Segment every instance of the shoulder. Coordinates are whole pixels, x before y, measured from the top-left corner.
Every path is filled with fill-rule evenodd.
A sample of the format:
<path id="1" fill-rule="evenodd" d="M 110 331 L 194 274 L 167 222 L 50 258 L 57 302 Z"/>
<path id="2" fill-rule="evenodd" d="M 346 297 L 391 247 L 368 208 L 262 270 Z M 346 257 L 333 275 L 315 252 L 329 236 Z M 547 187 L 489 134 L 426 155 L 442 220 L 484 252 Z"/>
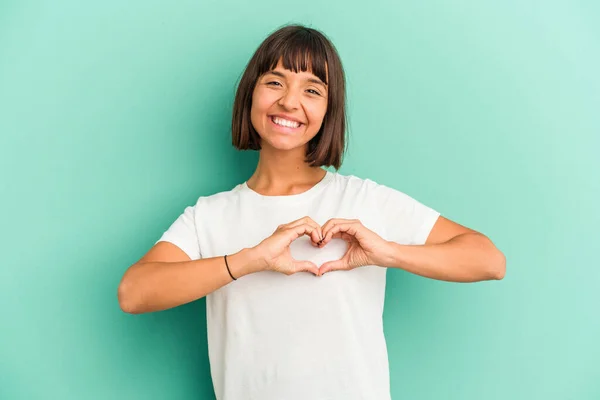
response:
<path id="1" fill-rule="evenodd" d="M 194 206 L 195 209 L 205 209 L 215 210 L 221 208 L 226 208 L 234 204 L 238 203 L 241 196 L 241 184 L 239 184 L 230 190 L 217 192 L 209 195 L 203 195 L 199 196 Z"/>
<path id="2" fill-rule="evenodd" d="M 387 215 L 400 212 L 410 214 L 418 213 L 421 209 L 425 212 L 429 212 L 430 208 L 412 196 L 401 190 L 397 189 L 393 183 L 383 183 L 373 179 L 360 177 L 353 175 L 346 175 L 336 174 L 336 184 L 337 192 L 342 198 L 364 207 L 369 207 L 382 214 Z"/>
<path id="3" fill-rule="evenodd" d="M 377 185 L 377 182 L 367 178 L 363 178 L 352 174 L 342 174 L 338 172 L 333 173 L 334 177 L 333 181 L 335 186 L 338 188 L 363 189 L 371 188 Z"/>
<path id="4" fill-rule="evenodd" d="M 373 179 L 361 177 L 351 174 L 344 175 L 346 174 L 335 173 L 335 177 L 334 181 L 337 189 L 343 190 L 349 194 L 352 193 L 353 195 L 362 194 L 371 197 L 386 197 L 395 195 L 398 196 L 406 196 L 406 194 L 390 186 L 381 183 Z"/>

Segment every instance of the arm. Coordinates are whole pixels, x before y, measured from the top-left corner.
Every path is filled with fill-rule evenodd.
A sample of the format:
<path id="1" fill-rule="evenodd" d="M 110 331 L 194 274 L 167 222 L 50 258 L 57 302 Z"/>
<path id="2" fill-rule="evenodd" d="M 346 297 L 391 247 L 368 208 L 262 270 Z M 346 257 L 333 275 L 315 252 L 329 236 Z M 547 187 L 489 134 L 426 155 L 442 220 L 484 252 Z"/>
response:
<path id="1" fill-rule="evenodd" d="M 440 216 L 436 222 L 424 245 L 402 245 L 392 242 L 388 242 L 387 254 L 388 260 L 385 266 L 404 269 L 409 272 L 433 279 L 458 282 L 472 282 L 486 280 L 501 279 L 505 276 L 506 262 L 504 254 L 484 235 Z"/>
<path id="2" fill-rule="evenodd" d="M 123 311 L 134 314 L 164 310 L 196 300 L 209 294 L 231 282 L 231 279 L 223 256 L 192 260 L 184 250 L 167 241 L 159 241 L 150 249 L 148 253 L 126 271 L 118 288 L 118 297 L 120 306 Z M 279 226 L 274 233 L 252 248 L 245 248 L 236 253 L 227 256 L 227 263 L 235 280 L 247 274 L 268 270 L 280 272 L 289 275 L 298 272 L 308 272 L 318 275 L 318 267 L 311 262 L 294 260 L 289 250 L 289 244 L 304 234 L 310 237 L 314 246 L 320 237 L 320 228 L 309 216 Z"/>
<path id="3" fill-rule="evenodd" d="M 139 261 L 127 269 L 118 287 L 118 298 L 120 307 L 124 312 L 136 314 L 163 310 L 194 301 L 207 295 L 233 281 L 227 271 L 223 256 L 217 257 L 193 260 L 177 246 L 168 242 L 159 242 Z M 226 256 L 232 274 L 236 279 L 260 269 L 259 259 L 254 249 L 243 249 L 239 252 Z"/>

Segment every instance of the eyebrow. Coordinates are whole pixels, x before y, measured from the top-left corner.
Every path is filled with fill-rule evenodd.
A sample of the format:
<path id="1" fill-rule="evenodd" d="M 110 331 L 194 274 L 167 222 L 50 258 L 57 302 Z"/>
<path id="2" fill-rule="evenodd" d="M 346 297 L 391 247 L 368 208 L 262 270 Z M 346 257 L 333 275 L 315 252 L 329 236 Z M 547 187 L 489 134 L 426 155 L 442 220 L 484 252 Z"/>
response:
<path id="1" fill-rule="evenodd" d="M 326 84 L 319 79 L 317 78 L 308 78 L 307 81 L 314 84 L 321 85 L 325 88 L 327 88 L 327 84 Z M 271 74 L 282 78 L 285 78 L 285 75 L 281 72 L 273 70 L 269 71 L 268 70 L 267 74 Z"/>

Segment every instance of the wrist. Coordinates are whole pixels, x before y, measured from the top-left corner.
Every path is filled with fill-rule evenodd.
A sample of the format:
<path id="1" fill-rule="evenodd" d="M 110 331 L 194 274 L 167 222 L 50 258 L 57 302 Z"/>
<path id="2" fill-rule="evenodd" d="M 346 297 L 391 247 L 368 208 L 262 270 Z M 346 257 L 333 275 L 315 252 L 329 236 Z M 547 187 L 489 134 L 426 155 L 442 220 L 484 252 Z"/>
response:
<path id="1" fill-rule="evenodd" d="M 235 253 L 227 256 L 228 263 L 230 268 L 231 274 L 237 279 L 245 275 L 264 270 L 262 261 L 255 248 L 245 248 Z"/>
<path id="2" fill-rule="evenodd" d="M 399 254 L 402 250 L 402 245 L 391 241 L 387 241 L 382 256 L 382 265 L 386 267 L 397 267 L 399 262 L 398 257 L 399 259 Z"/>

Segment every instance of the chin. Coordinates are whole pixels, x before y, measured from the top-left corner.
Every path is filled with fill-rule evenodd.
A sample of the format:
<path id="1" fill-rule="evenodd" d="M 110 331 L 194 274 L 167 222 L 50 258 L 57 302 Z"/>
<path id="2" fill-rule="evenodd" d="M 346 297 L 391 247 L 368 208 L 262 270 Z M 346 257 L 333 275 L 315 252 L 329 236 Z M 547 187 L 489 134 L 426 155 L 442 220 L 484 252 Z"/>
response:
<path id="1" fill-rule="evenodd" d="M 286 151 L 292 150 L 299 147 L 305 146 L 301 143 L 293 143 L 285 142 L 287 143 L 275 142 L 276 143 L 270 142 L 269 145 L 272 148 L 277 150 Z"/>
<path id="2" fill-rule="evenodd" d="M 267 146 L 277 150 L 286 151 L 292 150 L 298 148 L 303 147 L 307 144 L 304 142 L 299 142 L 291 140 L 281 139 L 277 138 L 269 140 L 263 139 L 260 141 L 267 144 Z"/>

